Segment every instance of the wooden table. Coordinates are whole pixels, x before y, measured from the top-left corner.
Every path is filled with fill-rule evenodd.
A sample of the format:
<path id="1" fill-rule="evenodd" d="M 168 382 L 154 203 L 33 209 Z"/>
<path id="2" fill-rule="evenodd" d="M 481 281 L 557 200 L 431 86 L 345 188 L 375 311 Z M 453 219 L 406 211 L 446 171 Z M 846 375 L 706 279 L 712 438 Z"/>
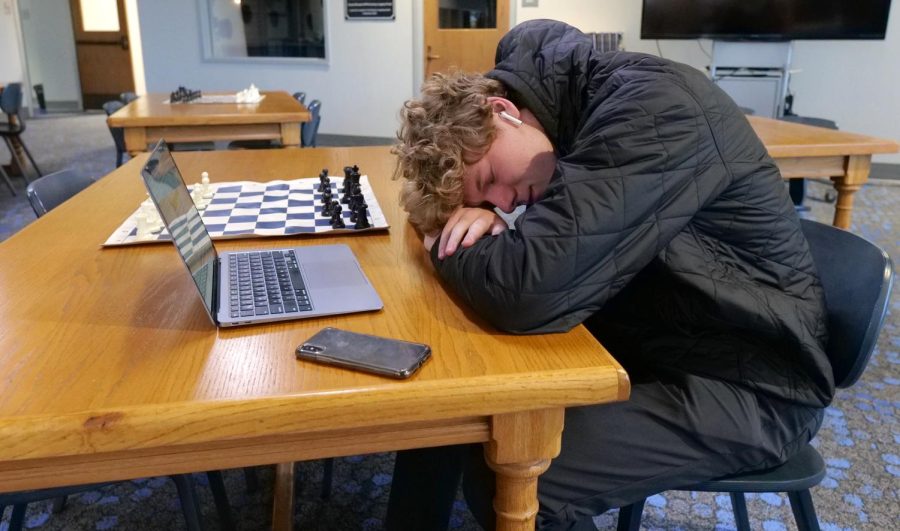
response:
<path id="1" fill-rule="evenodd" d="M 278 140 L 285 146 L 300 146 L 300 124 L 310 120 L 309 110 L 286 92 L 262 92 L 265 98 L 257 104 L 209 104 L 203 103 L 171 104 L 163 102 L 170 98 L 167 94 L 148 94 L 133 101 L 108 117 L 108 124 L 112 127 L 124 127 L 126 149 L 133 157 L 136 153 L 147 151 L 161 138 L 171 143 L 185 142 L 249 140 Z"/>
<path id="2" fill-rule="evenodd" d="M 345 243 L 352 248 L 384 302 L 383 311 L 222 330 L 211 326 L 189 276 L 169 243 L 104 249 L 99 246 L 146 195 L 137 173 L 147 155 L 140 155 L 0 245 L 0 379 L 0 492 L 450 444 L 482 442 L 498 482 L 497 504 L 499 529 L 532 529 L 537 508 L 536 480 L 559 450 L 564 407 L 627 399 L 630 387 L 625 372 L 582 326 L 564 334 L 523 336 L 500 334 L 476 316 L 440 283 L 420 242 L 397 205 L 398 182 L 390 180 L 395 161 L 386 147 L 354 148 L 175 153 L 176 160 L 186 176 L 208 171 L 214 181 L 294 179 L 356 163 L 368 174 L 391 230 L 344 237 L 278 238 L 222 241 L 219 249 Z M 295 360 L 294 347 L 326 325 L 431 344 L 434 357 L 410 380 L 398 381 Z M 276 523 L 289 524 L 290 504 L 276 507 Z M 278 478 L 290 486 L 290 467 L 280 466 Z"/>
<path id="3" fill-rule="evenodd" d="M 894 141 L 841 131 L 799 124 L 761 117 L 748 116 L 749 121 L 778 166 L 784 178 L 825 177 L 831 178 L 837 193 L 833 225 L 845 229 L 849 229 L 852 213 L 854 194 L 867 182 L 871 166 L 872 154 L 894 153 L 900 150 L 900 146 Z"/>

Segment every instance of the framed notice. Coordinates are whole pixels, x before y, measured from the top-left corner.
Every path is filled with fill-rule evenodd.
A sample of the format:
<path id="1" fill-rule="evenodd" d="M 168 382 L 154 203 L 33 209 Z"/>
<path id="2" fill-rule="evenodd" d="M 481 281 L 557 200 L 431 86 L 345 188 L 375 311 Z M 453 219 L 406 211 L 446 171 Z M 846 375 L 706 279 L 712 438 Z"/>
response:
<path id="1" fill-rule="evenodd" d="M 395 20 L 394 4 L 394 0 L 345 0 L 346 4 L 345 17 L 346 20 Z"/>

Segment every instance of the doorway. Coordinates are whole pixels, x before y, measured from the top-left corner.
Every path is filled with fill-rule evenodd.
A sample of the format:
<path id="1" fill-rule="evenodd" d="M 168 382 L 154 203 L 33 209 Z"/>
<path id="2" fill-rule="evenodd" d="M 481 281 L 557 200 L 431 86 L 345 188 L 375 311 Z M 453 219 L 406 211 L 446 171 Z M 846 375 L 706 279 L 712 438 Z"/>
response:
<path id="1" fill-rule="evenodd" d="M 457 70 L 476 72 L 486 72 L 494 66 L 496 47 L 500 39 L 509 30 L 510 12 L 509 0 L 425 0 L 423 15 L 424 47 L 424 70 L 426 79 L 436 72 L 446 72 Z"/>
<path id="2" fill-rule="evenodd" d="M 125 0 L 70 0 L 71 16 L 81 91 L 84 109 L 100 109 L 104 102 L 117 99 L 122 92 L 135 92 L 135 87 L 128 33 L 128 24 L 125 7 Z"/>

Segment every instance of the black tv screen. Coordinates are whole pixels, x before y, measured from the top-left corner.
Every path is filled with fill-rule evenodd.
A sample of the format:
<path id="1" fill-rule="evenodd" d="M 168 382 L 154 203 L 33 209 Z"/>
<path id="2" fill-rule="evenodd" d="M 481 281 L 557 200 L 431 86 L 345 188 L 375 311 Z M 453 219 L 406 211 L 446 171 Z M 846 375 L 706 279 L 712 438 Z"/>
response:
<path id="1" fill-rule="evenodd" d="M 641 39 L 687 39 L 706 38 L 726 40 L 761 40 L 778 41 L 808 39 L 884 39 L 889 15 L 891 0 L 643 0 Z"/>

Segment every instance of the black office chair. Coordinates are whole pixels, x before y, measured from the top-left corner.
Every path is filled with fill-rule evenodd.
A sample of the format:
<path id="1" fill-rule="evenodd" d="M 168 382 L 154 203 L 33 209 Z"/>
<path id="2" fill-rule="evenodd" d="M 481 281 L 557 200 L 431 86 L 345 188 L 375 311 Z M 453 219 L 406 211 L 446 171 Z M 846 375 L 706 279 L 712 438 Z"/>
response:
<path id="1" fill-rule="evenodd" d="M 124 132 L 123 128 L 119 127 L 107 126 L 113 139 L 116 149 L 116 167 L 123 165 L 123 158 L 126 151 L 125 147 Z M 126 105 L 124 103 L 117 100 L 112 100 L 103 104 L 102 107 L 108 117 Z"/>
<path id="2" fill-rule="evenodd" d="M 22 103 L 22 96 L 21 83 L 10 83 L 4 87 L 0 96 L 0 110 L 7 115 L 7 121 L 0 124 L 0 135 L 4 140 L 23 175 L 28 181 L 27 172 L 27 166 L 20 157 L 13 144 L 13 139 L 20 145 L 38 176 L 42 174 L 33 157 L 21 137 L 27 126 L 19 114 Z"/>
<path id="3" fill-rule="evenodd" d="M 791 114 L 780 117 L 780 120 L 807 125 L 837 130 L 838 128 L 836 122 L 827 119 L 812 117 L 800 116 Z M 806 195 L 807 184 L 806 179 L 798 178 L 790 179 L 788 183 L 789 191 L 792 201 L 799 210 L 809 210 L 802 205 Z M 832 192 L 828 192 L 825 197 L 825 202 L 834 202 L 836 195 Z"/>
<path id="4" fill-rule="evenodd" d="M 807 239 L 825 291 L 829 324 L 829 340 L 826 350 L 831 362 L 836 387 L 847 388 L 854 384 L 863 372 L 874 348 L 886 314 L 893 280 L 892 262 L 887 253 L 876 245 L 854 234 L 832 226 L 808 220 L 801 220 L 802 229 Z M 814 447 L 806 445 L 799 453 L 780 466 L 766 470 L 735 475 L 683 487 L 677 491 L 730 492 L 737 529 L 743 531 L 750 530 L 744 493 L 787 492 L 798 528 L 802 530 L 818 530 L 819 526 L 809 489 L 819 484 L 826 474 L 825 463 Z M 636 531 L 639 527 L 645 499 L 619 510 L 618 531 Z"/>
<path id="5" fill-rule="evenodd" d="M 34 181 L 27 186 L 26 193 L 30 203 L 37 217 L 41 217 L 96 181 L 91 177 L 82 177 L 69 170 L 62 170 L 39 178 Z"/>
<path id="6" fill-rule="evenodd" d="M 312 101 L 308 107 L 311 115 L 310 121 L 301 124 L 301 146 L 306 147 L 316 147 L 316 143 L 317 133 L 321 119 L 321 101 L 316 99 Z"/>
<path id="7" fill-rule="evenodd" d="M 53 513 L 59 513 L 65 506 L 65 500 L 67 496 L 108 486 L 115 483 L 100 483 L 94 484 L 53 488 L 0 494 L 0 519 L 7 506 L 12 506 L 12 512 L 6 531 L 22 531 L 25 514 L 28 504 L 53 498 Z M 193 480 L 189 474 L 169 475 L 176 487 L 188 531 L 199 531 L 203 529 L 200 518 L 201 512 Z M 207 475 L 222 529 L 231 530 L 235 529 L 221 472 L 212 470 Z"/>
<path id="8" fill-rule="evenodd" d="M 122 92 L 119 97 L 123 104 L 127 104 L 134 100 L 138 98 L 138 96 L 133 92 L 127 91 L 129 92 Z"/>

